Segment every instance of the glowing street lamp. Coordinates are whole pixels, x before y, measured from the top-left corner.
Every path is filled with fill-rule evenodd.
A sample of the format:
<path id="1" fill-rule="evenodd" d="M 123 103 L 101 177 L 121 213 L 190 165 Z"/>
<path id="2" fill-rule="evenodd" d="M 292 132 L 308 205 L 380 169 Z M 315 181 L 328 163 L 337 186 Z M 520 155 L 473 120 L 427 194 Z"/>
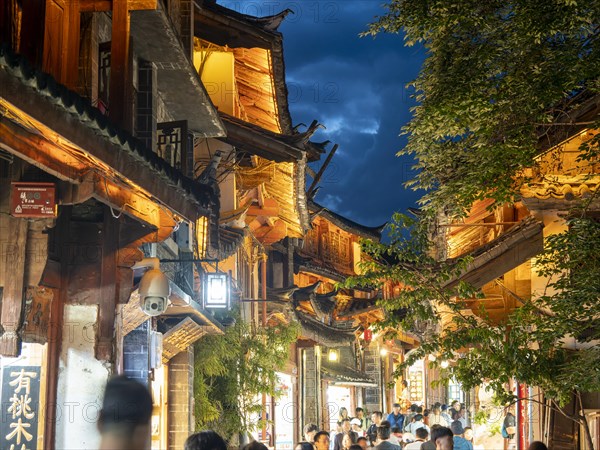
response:
<path id="1" fill-rule="evenodd" d="M 332 349 L 334 348 L 328 350 L 328 360 L 331 362 L 337 362 L 339 359 L 339 351 L 336 349 Z"/>
<path id="2" fill-rule="evenodd" d="M 218 272 L 213 273 L 207 273 L 204 275 L 203 294 L 203 307 L 207 309 L 230 309 L 230 299 L 229 278 L 226 273 Z"/>

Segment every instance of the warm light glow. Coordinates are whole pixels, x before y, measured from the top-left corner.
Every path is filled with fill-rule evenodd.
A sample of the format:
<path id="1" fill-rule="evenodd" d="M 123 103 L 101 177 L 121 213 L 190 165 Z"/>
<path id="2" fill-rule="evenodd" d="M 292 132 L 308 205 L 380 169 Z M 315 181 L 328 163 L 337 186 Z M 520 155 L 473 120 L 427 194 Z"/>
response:
<path id="1" fill-rule="evenodd" d="M 204 308 L 229 308 L 229 282 L 227 274 L 223 273 L 210 273 L 205 274 L 204 293 Z"/>
<path id="2" fill-rule="evenodd" d="M 380 351 L 380 355 L 383 357 L 387 356 L 388 354 L 388 350 L 386 348 L 382 348 Z"/>
<path id="3" fill-rule="evenodd" d="M 428 360 L 432 362 L 436 361 L 437 357 L 433 354 L 429 354 L 428 356 Z"/>
<path id="4" fill-rule="evenodd" d="M 445 369 L 449 367 L 449 362 L 446 360 L 445 360 L 440 363 L 441 368 Z"/>
<path id="5" fill-rule="evenodd" d="M 339 359 L 339 353 L 337 349 L 329 349 L 328 354 L 328 360 L 332 362 L 337 362 Z"/>

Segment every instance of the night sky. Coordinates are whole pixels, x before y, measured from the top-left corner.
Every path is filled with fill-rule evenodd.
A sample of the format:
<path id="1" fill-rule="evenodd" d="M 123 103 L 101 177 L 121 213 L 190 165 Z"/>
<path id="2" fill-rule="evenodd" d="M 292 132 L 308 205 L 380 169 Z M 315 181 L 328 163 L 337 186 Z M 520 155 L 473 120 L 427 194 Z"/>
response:
<path id="1" fill-rule="evenodd" d="M 405 211 L 407 207 L 414 206 L 420 194 L 404 188 L 402 184 L 411 177 L 412 159 L 395 156 L 405 143 L 405 138 L 399 136 L 402 127 L 410 118 L 410 107 L 415 105 L 405 85 L 416 77 L 424 57 L 423 50 L 403 47 L 402 35 L 379 35 L 375 38 L 358 36 L 376 16 L 385 13 L 379 0 L 295 1 L 243 1 L 219 0 L 221 4 L 242 13 L 258 16 L 271 15 L 287 8 L 296 12 L 288 16 L 279 29 L 283 34 L 290 111 L 294 125 L 300 123 L 309 124 L 314 118 L 327 127 L 313 136 L 314 141 L 330 140 L 340 146 L 322 180 L 315 200 L 332 210 L 364 225 L 379 225 L 388 220 L 394 211 Z M 312 165 L 316 171 L 320 166 L 322 161 Z"/>

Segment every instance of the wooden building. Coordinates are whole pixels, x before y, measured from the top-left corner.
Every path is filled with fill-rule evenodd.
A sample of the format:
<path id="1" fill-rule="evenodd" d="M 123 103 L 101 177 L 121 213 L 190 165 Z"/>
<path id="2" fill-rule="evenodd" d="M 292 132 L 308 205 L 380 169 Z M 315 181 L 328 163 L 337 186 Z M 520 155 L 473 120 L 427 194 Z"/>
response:
<path id="1" fill-rule="evenodd" d="M 0 350 L 4 385 L 20 367 L 31 385 L 32 411 L 24 425 L 30 432 L 10 435 L 11 425 L 24 418 L 4 414 L 2 448 L 24 443 L 24 448 L 95 448 L 99 439 L 95 423 L 107 379 L 114 373 L 122 372 L 150 385 L 155 403 L 152 432 L 152 448 L 180 448 L 193 427 L 191 380 L 193 362 L 190 345 L 206 333 L 222 333 L 220 325 L 199 303 L 200 295 L 195 282 L 208 272 L 188 259 L 219 259 L 236 250 L 244 234 L 219 226 L 221 194 L 216 176 L 217 156 L 206 162 L 201 147 L 210 139 L 225 137 L 227 130 L 193 64 L 195 5 L 191 0 L 127 2 L 49 0 L 42 2 L 0 1 L 0 185 L 0 241 L 3 252 L 0 264 L 1 322 Z M 145 298 L 138 288 L 151 267 L 169 276 L 166 298 L 156 311 L 142 308 Z M 9 391 L 2 392 L 3 405 L 7 404 Z"/>
<path id="2" fill-rule="evenodd" d="M 597 120 L 600 109 L 599 97 L 584 92 L 572 102 L 574 106 L 562 122 L 572 121 L 574 125 L 540 139 L 540 151 L 535 167 L 514 176 L 518 181 L 522 181 L 519 196 L 512 204 L 495 204 L 492 200 L 476 201 L 466 219 L 459 223 L 443 223 L 439 229 L 443 244 L 439 249 L 441 258 L 453 258 L 466 255 L 473 257 L 469 267 L 459 278 L 448 281 L 447 286 L 452 286 L 462 279 L 481 289 L 484 297 L 467 301 L 464 313 L 478 315 L 484 320 L 500 322 L 512 311 L 520 306 L 524 299 L 533 301 L 544 292 L 548 280 L 536 273 L 534 257 L 542 251 L 545 240 L 550 236 L 564 231 L 570 210 L 582 200 L 587 199 L 587 214 L 596 215 L 600 207 L 595 195 L 600 180 L 597 167 L 589 161 L 579 159 L 582 144 L 589 141 L 598 131 L 576 123 L 592 123 Z M 521 401 L 518 405 L 519 431 L 517 435 L 519 448 L 526 448 L 531 440 L 544 440 L 551 448 L 572 449 L 587 449 L 583 434 L 577 424 L 551 409 L 534 402 Z M 582 405 L 571 405 L 583 409 L 588 417 L 595 440 L 595 447 L 599 445 L 598 393 L 588 393 Z M 534 389 L 527 386 L 514 386 L 520 396 L 527 395 Z M 481 316 L 481 306 L 485 306 L 488 317 Z M 577 342 L 567 340 L 567 344 L 577 349 Z M 441 326 L 448 326 L 443 317 Z"/>
<path id="3" fill-rule="evenodd" d="M 282 316 L 300 322 L 302 335 L 296 344 L 295 352 L 297 379 L 296 403 L 298 412 L 296 438 L 301 440 L 302 426 L 312 422 L 324 429 L 335 429 L 340 407 L 346 407 L 352 416 L 355 407 L 362 406 L 371 411 L 382 409 L 385 362 L 381 356 L 378 342 L 371 343 L 361 339 L 364 330 L 382 317 L 382 310 L 375 304 L 380 297 L 379 291 L 366 289 L 340 289 L 335 286 L 349 277 L 359 273 L 359 264 L 362 256 L 359 243 L 361 239 L 379 240 L 385 224 L 379 227 L 366 227 L 335 213 L 311 200 L 308 204 L 311 220 L 311 227 L 302 240 L 287 239 L 272 246 L 270 253 L 267 280 L 270 297 L 280 301 L 270 306 L 270 317 Z"/>

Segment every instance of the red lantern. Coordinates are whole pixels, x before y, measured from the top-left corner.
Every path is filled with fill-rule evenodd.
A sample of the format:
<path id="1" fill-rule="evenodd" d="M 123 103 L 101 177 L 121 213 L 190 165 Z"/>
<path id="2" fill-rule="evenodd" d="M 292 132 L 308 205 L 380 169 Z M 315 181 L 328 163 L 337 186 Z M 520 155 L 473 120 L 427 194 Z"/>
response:
<path id="1" fill-rule="evenodd" d="M 368 328 L 364 330 L 363 337 L 366 343 L 368 344 L 372 341 L 373 335 L 372 330 Z"/>

